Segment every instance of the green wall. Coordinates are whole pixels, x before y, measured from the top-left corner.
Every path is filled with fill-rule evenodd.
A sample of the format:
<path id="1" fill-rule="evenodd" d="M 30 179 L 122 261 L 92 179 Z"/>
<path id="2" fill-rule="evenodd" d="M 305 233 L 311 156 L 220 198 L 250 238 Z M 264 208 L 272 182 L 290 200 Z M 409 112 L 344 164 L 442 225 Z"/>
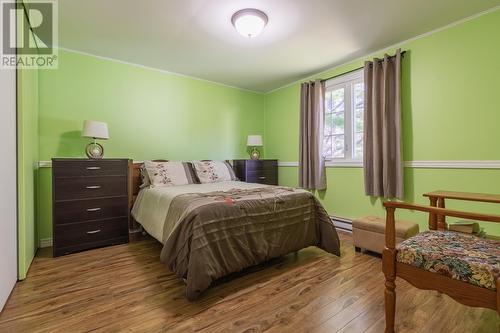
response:
<path id="1" fill-rule="evenodd" d="M 17 112 L 18 140 L 17 144 L 18 148 L 18 195 L 18 279 L 25 279 L 29 267 L 33 259 L 38 246 L 36 219 L 37 209 L 37 188 L 39 148 L 38 137 L 38 71 L 33 69 L 17 69 Z M 30 39 L 34 38 L 30 32 Z"/>
<path id="2" fill-rule="evenodd" d="M 36 251 L 38 242 L 37 238 L 35 218 L 37 210 L 36 206 L 38 167 L 37 168 L 38 156 L 38 91 L 37 87 L 38 83 L 36 70 L 26 69 L 28 70 L 18 70 L 17 78 L 18 82 L 18 208 L 18 246 L 19 278 L 24 279 Z"/>
<path id="3" fill-rule="evenodd" d="M 137 66 L 61 50 L 59 56 L 59 70 L 39 70 L 39 160 L 48 160 L 53 157 L 81 157 L 87 141 L 79 136 L 84 119 L 108 121 L 111 139 L 103 142 L 106 157 L 127 157 L 137 159 L 165 158 L 181 160 L 209 158 L 218 159 L 246 157 L 245 140 L 247 134 L 264 134 L 265 158 L 277 158 L 281 161 L 298 161 L 299 83 L 293 84 L 267 94 L 260 94 Z M 500 121 L 498 93 L 500 86 L 500 65 L 496 60 L 500 50 L 500 10 L 397 46 L 409 51 L 404 58 L 403 93 L 404 160 L 500 160 L 498 125 Z M 440 169 L 421 169 L 405 168 L 406 200 L 427 203 L 420 194 L 437 189 L 446 189 L 497 193 L 500 183 L 500 170 Z M 318 195 L 331 215 L 350 218 L 368 214 L 383 214 L 380 200 L 364 196 L 362 168 L 327 168 L 329 190 Z M 51 168 L 41 168 L 39 172 L 38 211 L 38 238 L 51 238 Z M 280 167 L 280 182 L 285 185 L 298 185 L 297 167 Z M 317 77 L 329 77 L 361 66 L 368 57 L 326 71 Z M 453 203 L 450 207 L 500 213 L 500 206 Z M 425 227 L 426 216 L 407 213 L 402 217 L 418 220 Z M 485 223 L 488 232 L 499 233 L 500 229 Z M 393 52 L 396 46 L 387 51 Z"/>
<path id="4" fill-rule="evenodd" d="M 55 70 L 39 70 L 40 106 L 40 160 L 49 160 L 53 157 L 82 157 L 89 139 L 81 138 L 81 130 L 84 119 L 108 122 L 110 139 L 102 142 L 107 157 L 124 157 L 138 160 L 160 158 L 179 160 L 200 159 L 224 159 L 246 157 L 246 135 L 251 134 L 264 134 L 264 123 L 265 99 L 264 95 L 204 81 L 86 55 L 60 50 L 59 55 L 59 68 Z M 51 219 L 51 168 L 40 168 L 39 217 L 39 238 L 52 238 Z"/>
<path id="5" fill-rule="evenodd" d="M 404 142 L 404 156 L 406 161 L 421 160 L 500 160 L 500 131 L 498 127 L 500 123 L 500 63 L 497 58 L 500 52 L 500 9 L 474 19 L 394 47 L 387 51 L 391 54 L 398 46 L 407 51 L 403 63 L 402 96 Z M 298 161 L 299 96 L 300 86 L 296 83 L 266 94 L 265 134 L 266 138 L 266 158 L 277 158 L 282 161 Z M 406 200 L 427 203 L 421 195 L 426 192 L 439 189 L 499 193 L 500 183 L 500 170 L 440 169 L 427 169 L 405 168 L 405 178 Z M 317 194 L 331 215 L 352 218 L 368 214 L 384 215 L 380 200 L 364 196 L 362 168 L 327 168 L 328 190 Z M 297 186 L 298 181 L 298 167 L 280 167 L 280 182 L 285 185 Z M 500 206 L 450 202 L 449 207 L 460 209 L 469 209 L 500 214 Z M 367 57 L 324 72 L 314 78 L 325 78 L 340 74 L 363 65 Z M 404 213 L 401 217 L 416 220 L 425 228 L 427 217 L 421 214 Z M 489 233 L 500 234 L 500 227 L 485 222 L 485 227 Z"/>

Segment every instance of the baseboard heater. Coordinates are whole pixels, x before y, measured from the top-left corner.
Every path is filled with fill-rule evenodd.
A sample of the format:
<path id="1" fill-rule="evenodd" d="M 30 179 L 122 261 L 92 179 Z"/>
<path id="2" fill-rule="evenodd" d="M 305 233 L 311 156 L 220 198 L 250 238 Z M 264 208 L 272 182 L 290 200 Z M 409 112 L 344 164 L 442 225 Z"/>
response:
<path id="1" fill-rule="evenodd" d="M 348 219 L 340 217 L 334 216 L 330 216 L 336 228 L 345 231 L 352 232 L 352 221 Z"/>

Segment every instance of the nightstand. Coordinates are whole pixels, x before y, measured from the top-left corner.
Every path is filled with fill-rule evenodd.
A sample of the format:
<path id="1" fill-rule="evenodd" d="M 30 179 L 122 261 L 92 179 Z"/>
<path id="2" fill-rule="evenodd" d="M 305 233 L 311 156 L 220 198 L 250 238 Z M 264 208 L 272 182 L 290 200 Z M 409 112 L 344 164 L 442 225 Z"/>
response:
<path id="1" fill-rule="evenodd" d="M 233 167 L 236 176 L 242 181 L 252 183 L 257 183 L 271 185 L 278 185 L 278 160 L 264 159 L 266 160 L 233 160 Z"/>
<path id="2" fill-rule="evenodd" d="M 52 163 L 53 195 L 53 253 L 54 257 L 82 250 L 128 242 L 128 226 L 129 212 L 127 179 L 128 175 L 128 159 L 104 159 L 100 160 L 78 159 L 67 159 L 53 158 Z"/>

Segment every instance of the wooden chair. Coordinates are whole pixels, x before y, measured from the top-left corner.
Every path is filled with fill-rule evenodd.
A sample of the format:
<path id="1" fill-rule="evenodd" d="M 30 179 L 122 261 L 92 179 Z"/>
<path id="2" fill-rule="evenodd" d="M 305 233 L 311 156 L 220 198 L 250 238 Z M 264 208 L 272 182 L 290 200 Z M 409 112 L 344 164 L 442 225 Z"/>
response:
<path id="1" fill-rule="evenodd" d="M 495 310 L 500 314 L 500 277 L 496 281 L 496 291 L 452 278 L 411 265 L 396 261 L 398 251 L 395 246 L 395 209 L 401 209 L 414 210 L 429 213 L 429 230 L 437 230 L 437 221 L 447 216 L 480 221 L 500 222 L 500 216 L 471 213 L 407 203 L 390 201 L 384 203 L 386 211 L 386 225 L 385 248 L 383 252 L 383 272 L 385 276 L 385 309 L 386 325 L 385 332 L 390 333 L 394 332 L 396 295 L 395 288 L 395 281 L 396 277 L 402 278 L 420 289 L 435 290 L 446 294 L 461 303 L 469 306 L 489 308 Z"/>

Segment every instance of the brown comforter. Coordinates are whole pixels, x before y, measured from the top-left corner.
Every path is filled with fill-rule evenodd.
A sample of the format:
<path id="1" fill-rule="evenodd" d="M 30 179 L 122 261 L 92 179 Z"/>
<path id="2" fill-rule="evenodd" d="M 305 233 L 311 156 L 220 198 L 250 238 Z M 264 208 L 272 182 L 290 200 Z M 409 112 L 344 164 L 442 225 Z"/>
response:
<path id="1" fill-rule="evenodd" d="M 330 253 L 340 255 L 339 239 L 332 222 L 323 207 L 311 193 L 298 189 L 272 186 L 258 189 L 234 190 L 219 192 L 188 194 L 177 196 L 172 202 L 165 220 L 176 223 L 171 235 L 164 235 L 166 241 L 161 253 L 161 259 L 167 266 L 187 283 L 187 298 L 194 301 L 216 279 L 240 270 L 312 245 L 317 246 Z"/>

